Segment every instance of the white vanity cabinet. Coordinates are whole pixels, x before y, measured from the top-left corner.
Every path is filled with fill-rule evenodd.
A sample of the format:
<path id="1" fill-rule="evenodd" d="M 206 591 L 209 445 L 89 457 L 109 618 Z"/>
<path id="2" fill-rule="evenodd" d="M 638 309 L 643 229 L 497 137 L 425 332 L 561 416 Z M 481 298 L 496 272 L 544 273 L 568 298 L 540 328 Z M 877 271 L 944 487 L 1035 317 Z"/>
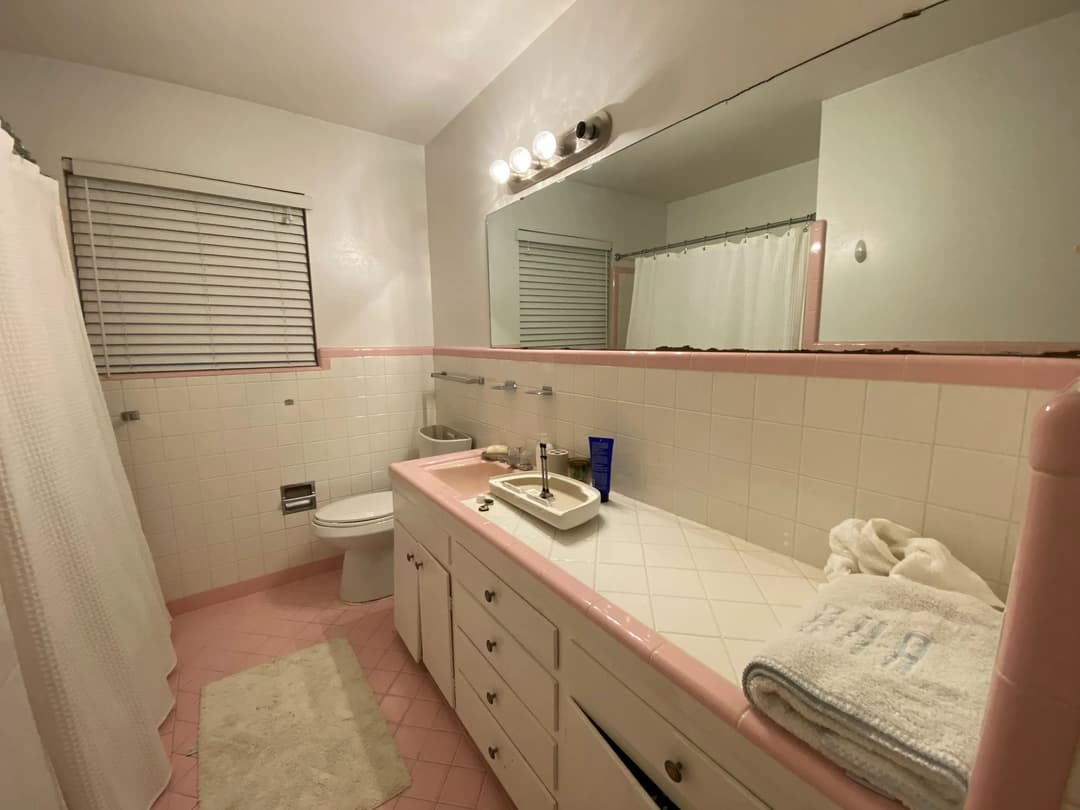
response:
<path id="1" fill-rule="evenodd" d="M 415 660 L 423 663 L 451 706 L 455 703 L 452 629 L 451 618 L 452 610 L 450 576 L 448 570 L 425 544 L 416 538 L 403 521 L 396 519 L 394 530 L 394 616 L 397 632 Z"/>
<path id="2" fill-rule="evenodd" d="M 419 598 L 420 632 L 423 662 L 437 685 L 452 707 L 455 703 L 454 686 L 453 641 L 451 618 L 451 592 L 450 575 L 434 556 L 421 545 L 417 543 L 416 564 Z"/>
<path id="3" fill-rule="evenodd" d="M 396 631 L 412 656 L 418 662 L 422 660 L 420 621 L 419 580 L 415 566 L 419 545 L 413 537 L 398 520 L 394 523 L 394 618 Z"/>
<path id="4" fill-rule="evenodd" d="M 744 737 L 733 725 L 708 710 L 585 614 L 593 609 L 573 603 L 553 590 L 534 571 L 421 494 L 408 489 L 409 500 L 394 498 L 398 523 L 395 536 L 395 622 L 408 648 L 420 657 L 444 692 L 453 689 L 458 717 L 519 810 L 598 810 L 605 808 L 656 810 L 660 793 L 681 810 L 838 810 L 832 803 Z"/>

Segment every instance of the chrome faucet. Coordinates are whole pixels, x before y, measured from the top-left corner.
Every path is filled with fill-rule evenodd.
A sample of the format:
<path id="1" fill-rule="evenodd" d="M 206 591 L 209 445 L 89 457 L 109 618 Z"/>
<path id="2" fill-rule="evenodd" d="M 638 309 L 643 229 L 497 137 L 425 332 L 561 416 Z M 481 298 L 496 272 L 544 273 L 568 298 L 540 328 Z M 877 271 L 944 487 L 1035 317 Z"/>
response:
<path id="1" fill-rule="evenodd" d="M 547 453 L 547 443 L 540 441 L 539 446 L 542 488 L 539 497 L 546 500 L 552 499 L 554 495 L 550 492 L 549 485 L 548 456 Z"/>

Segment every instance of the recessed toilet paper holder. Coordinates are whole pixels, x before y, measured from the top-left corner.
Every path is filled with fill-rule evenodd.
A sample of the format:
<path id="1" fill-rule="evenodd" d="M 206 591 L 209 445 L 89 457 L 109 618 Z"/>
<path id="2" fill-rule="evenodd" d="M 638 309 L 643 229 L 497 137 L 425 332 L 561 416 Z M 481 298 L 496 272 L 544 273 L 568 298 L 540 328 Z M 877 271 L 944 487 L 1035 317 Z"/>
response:
<path id="1" fill-rule="evenodd" d="M 317 508 L 316 486 L 314 481 L 291 484 L 281 486 L 281 509 L 284 514 L 312 510 Z"/>

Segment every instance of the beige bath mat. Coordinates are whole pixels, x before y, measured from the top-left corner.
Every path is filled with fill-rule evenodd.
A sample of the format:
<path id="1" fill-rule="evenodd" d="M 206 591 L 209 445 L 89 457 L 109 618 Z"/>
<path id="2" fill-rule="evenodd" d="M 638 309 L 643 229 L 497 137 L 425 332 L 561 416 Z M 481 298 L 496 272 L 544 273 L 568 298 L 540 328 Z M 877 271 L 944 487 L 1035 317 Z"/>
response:
<path id="1" fill-rule="evenodd" d="M 408 787 L 410 778 L 372 692 L 347 641 L 337 638 L 207 685 L 202 691 L 199 731 L 199 808 L 205 810 L 371 810 Z"/>

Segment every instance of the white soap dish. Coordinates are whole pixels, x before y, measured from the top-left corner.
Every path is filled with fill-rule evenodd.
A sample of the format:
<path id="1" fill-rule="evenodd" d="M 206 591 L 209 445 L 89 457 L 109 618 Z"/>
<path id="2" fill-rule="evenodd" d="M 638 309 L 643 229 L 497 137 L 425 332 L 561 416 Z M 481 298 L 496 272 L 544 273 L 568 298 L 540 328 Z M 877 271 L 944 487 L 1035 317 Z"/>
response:
<path id="1" fill-rule="evenodd" d="M 549 474 L 548 479 L 549 498 L 540 497 L 544 482 L 540 471 L 520 472 L 494 477 L 489 480 L 490 490 L 493 495 L 560 530 L 568 530 L 586 523 L 600 512 L 600 493 L 595 488 L 573 478 L 557 474 Z"/>

